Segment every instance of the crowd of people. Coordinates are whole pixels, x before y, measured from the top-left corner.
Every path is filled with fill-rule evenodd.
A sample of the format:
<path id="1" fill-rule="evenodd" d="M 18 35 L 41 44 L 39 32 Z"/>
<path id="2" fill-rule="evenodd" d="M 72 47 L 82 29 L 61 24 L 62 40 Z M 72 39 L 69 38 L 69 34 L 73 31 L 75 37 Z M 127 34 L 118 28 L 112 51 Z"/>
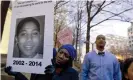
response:
<path id="1" fill-rule="evenodd" d="M 110 52 L 106 50 L 105 49 L 106 41 L 106 37 L 103 35 L 98 35 L 95 42 L 96 44 L 96 49 L 89 52 L 85 55 L 84 60 L 82 64 L 81 72 L 76 71 L 73 67 L 73 65 L 72 64 L 74 59 L 76 58 L 77 54 L 75 48 L 74 49 L 73 45 L 69 44 L 62 45 L 58 50 L 57 52 L 56 49 L 53 49 L 53 59 L 51 60 L 52 64 L 53 65 L 49 65 L 46 67 L 44 73 L 46 74 L 37 74 L 31 73 L 31 75 L 30 80 L 133 80 L 133 58 L 129 58 L 122 62 L 119 62 L 117 58 Z M 28 80 L 22 73 L 18 72 L 13 72 L 11 66 L 7 66 L 5 69 L 5 72 L 9 75 L 11 75 L 15 77 L 15 80 Z M 80 75 L 78 74 L 80 73 Z"/>

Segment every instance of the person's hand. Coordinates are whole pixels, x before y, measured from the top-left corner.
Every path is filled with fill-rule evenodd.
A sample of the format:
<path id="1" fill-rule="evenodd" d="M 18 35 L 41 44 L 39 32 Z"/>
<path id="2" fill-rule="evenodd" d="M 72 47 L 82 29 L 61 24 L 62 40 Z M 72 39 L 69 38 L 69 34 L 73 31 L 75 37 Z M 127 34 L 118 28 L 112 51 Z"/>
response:
<path id="1" fill-rule="evenodd" d="M 53 65 L 55 65 L 55 58 L 51 59 L 52 66 Z"/>
<path id="2" fill-rule="evenodd" d="M 52 65 L 47 65 L 49 66 L 45 67 L 45 72 L 44 70 L 45 74 L 53 74 L 55 70 L 54 66 Z"/>
<path id="3" fill-rule="evenodd" d="M 16 76 L 15 75 L 18 73 L 16 72 L 11 71 L 12 68 L 13 67 L 9 66 L 4 69 L 7 74 L 10 75 Z"/>

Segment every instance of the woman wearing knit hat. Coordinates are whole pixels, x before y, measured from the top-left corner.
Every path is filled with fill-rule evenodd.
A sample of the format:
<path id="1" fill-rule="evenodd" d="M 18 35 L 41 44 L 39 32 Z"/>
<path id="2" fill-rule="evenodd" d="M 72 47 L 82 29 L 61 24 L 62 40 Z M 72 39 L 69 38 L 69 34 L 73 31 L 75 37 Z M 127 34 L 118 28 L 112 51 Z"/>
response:
<path id="1" fill-rule="evenodd" d="M 59 49 L 57 53 L 56 54 L 56 50 L 55 53 L 53 48 L 53 62 L 52 60 L 53 65 L 50 65 L 45 68 L 47 70 L 43 71 L 45 72 L 44 76 L 43 74 L 31 74 L 31 76 L 30 80 L 79 80 L 78 73 L 75 69 L 72 68 L 72 63 L 74 59 L 74 57 L 75 59 L 77 55 L 76 51 L 72 45 L 68 44 L 64 45 L 62 45 Z M 21 73 L 21 77 L 20 75 L 15 76 L 15 77 L 19 76 L 17 77 L 20 78 L 15 80 L 27 80 L 26 77 L 24 77 Z M 9 73 L 9 69 L 8 72 L 6 73 Z"/>
<path id="2" fill-rule="evenodd" d="M 76 51 L 72 45 L 68 44 L 64 45 L 62 45 L 59 49 L 56 55 L 55 56 L 55 62 L 54 69 L 53 71 L 52 66 L 50 66 L 46 67 L 46 69 L 45 73 L 48 74 L 53 74 L 52 79 L 53 80 L 79 80 L 78 76 L 78 72 L 74 69 L 72 67 L 72 63 L 74 59 L 74 57 L 75 59 L 77 55 Z"/>

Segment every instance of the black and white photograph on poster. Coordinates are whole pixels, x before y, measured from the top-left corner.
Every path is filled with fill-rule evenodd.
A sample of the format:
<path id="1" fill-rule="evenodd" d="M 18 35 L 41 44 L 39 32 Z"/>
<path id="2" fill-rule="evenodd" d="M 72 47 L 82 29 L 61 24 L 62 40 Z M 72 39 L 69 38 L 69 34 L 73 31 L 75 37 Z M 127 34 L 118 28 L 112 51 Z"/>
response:
<path id="1" fill-rule="evenodd" d="M 11 70 L 15 72 L 33 73 L 40 74 L 44 74 L 45 68 L 46 67 L 52 64 L 51 60 L 53 56 L 53 37 L 54 25 L 53 27 L 54 19 L 54 3 L 51 1 L 14 1 L 13 5 L 12 6 L 12 13 L 10 33 L 8 48 L 7 58 L 7 62 L 6 67 L 11 66 L 12 68 Z"/>
<path id="2" fill-rule="evenodd" d="M 36 16 L 38 17 L 34 17 L 18 18 L 16 21 L 16 25 L 17 23 L 15 33 L 14 44 L 13 57 L 16 58 L 27 58 L 42 59 L 43 57 L 43 44 L 42 44 L 44 39 L 43 38 L 45 24 L 44 20 L 45 22 L 45 16 Z"/>

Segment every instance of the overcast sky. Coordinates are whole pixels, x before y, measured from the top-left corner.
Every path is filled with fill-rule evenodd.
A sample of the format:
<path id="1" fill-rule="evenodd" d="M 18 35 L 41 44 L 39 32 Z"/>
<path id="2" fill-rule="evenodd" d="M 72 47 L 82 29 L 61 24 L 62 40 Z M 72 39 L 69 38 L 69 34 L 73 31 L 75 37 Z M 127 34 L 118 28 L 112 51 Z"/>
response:
<path id="1" fill-rule="evenodd" d="M 127 30 L 129 26 L 130 28 L 131 24 L 127 22 L 123 22 L 114 20 L 113 21 L 109 21 L 105 22 L 100 25 L 93 28 L 92 27 L 91 34 L 91 41 L 92 43 L 94 39 L 95 41 L 95 39 L 98 34 L 102 34 L 106 35 L 107 34 L 111 34 L 119 36 L 128 37 L 127 32 L 128 34 Z"/>

